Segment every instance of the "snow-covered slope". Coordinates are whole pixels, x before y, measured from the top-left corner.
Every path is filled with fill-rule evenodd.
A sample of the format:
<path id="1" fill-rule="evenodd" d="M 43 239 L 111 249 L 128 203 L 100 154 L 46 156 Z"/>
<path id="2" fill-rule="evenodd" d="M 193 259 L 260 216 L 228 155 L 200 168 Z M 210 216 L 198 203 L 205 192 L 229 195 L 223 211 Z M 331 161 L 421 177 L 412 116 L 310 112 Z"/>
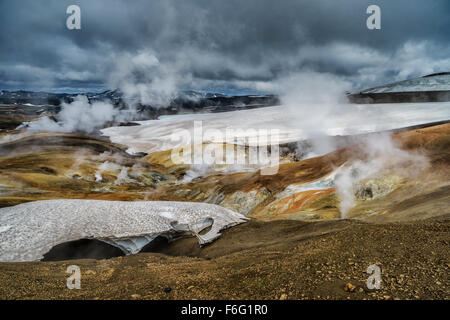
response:
<path id="1" fill-rule="evenodd" d="M 159 120 L 140 121 L 140 126 L 112 127 L 101 130 L 104 135 L 109 137 L 112 142 L 129 146 L 128 153 L 142 152 L 150 153 L 174 148 L 181 145 L 177 139 L 172 139 L 172 135 L 180 130 L 189 131 L 193 137 L 193 129 L 196 122 L 201 124 L 203 133 L 209 130 L 217 130 L 223 134 L 221 138 L 216 135 L 214 139 L 208 139 L 203 136 L 203 142 L 232 142 L 241 135 L 249 138 L 249 142 L 259 144 L 258 135 L 264 134 L 266 130 L 279 129 L 279 143 L 284 143 L 303 140 L 317 133 L 332 135 L 358 134 L 400 128 L 450 119 L 450 102 L 440 103 L 397 103 L 364 105 L 352 104 L 346 104 L 331 106 L 310 106 L 300 105 L 296 107 L 279 106 L 221 113 L 195 114 L 162 116 Z M 227 129 L 235 129 L 234 134 L 227 135 Z"/>
<path id="2" fill-rule="evenodd" d="M 98 239 L 120 248 L 127 254 L 137 253 L 147 244 L 159 235 L 180 232 L 188 232 L 197 236 L 200 244 L 211 242 L 219 236 L 222 229 L 245 222 L 247 218 L 240 214 L 216 205 L 203 203 L 151 201 L 140 202 L 105 201 L 101 200 L 47 200 L 26 203 L 15 206 L 0 209 L 0 261 L 34 261 L 39 260 L 54 246 L 61 243 L 86 238 Z M 202 229 L 211 226 L 210 231 L 203 235 L 198 234 Z"/>
<path id="3" fill-rule="evenodd" d="M 389 93 L 400 92 L 433 91 L 445 91 L 450 90 L 450 73 L 444 73 L 440 74 L 436 74 L 413 79 L 397 82 L 386 85 L 373 88 L 367 89 L 361 92 L 365 94 L 370 93 Z"/>

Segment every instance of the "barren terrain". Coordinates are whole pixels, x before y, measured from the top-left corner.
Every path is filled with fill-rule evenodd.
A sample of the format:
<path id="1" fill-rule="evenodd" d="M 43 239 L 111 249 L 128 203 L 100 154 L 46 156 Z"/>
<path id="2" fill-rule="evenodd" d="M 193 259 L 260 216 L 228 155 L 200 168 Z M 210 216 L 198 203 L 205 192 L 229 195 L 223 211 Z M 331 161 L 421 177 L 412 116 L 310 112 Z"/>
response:
<path id="1" fill-rule="evenodd" d="M 112 259 L 100 260 L 87 259 L 49 262 L 0 263 L 0 299 L 320 299 L 449 299 L 449 253 L 450 124 L 445 123 L 402 130 L 393 133 L 393 139 L 400 149 L 427 158 L 425 165 L 418 170 L 413 163 L 389 159 L 390 166 L 358 182 L 355 191 L 355 204 L 347 214 L 347 219 L 342 219 L 340 202 L 333 184 L 335 171 L 358 161 L 370 161 L 362 146 L 349 139 L 342 139 L 340 148 L 325 155 L 301 160 L 288 153 L 284 155 L 277 175 L 263 176 L 259 171 L 234 173 L 214 172 L 183 182 L 189 166 L 172 165 L 167 152 L 132 155 L 125 152 L 125 147 L 94 136 L 49 133 L 20 137 L 0 146 L 0 203 L 3 207 L 36 200 L 70 198 L 138 201 L 143 200 L 197 201 L 217 204 L 248 216 L 251 221 L 224 231 L 220 239 L 200 249 L 195 238 L 185 238 L 168 243 L 160 238 L 138 254 L 127 256 L 112 252 Z M 82 272 L 82 290 L 66 289 L 66 267 L 72 264 L 80 265 Z M 367 290 L 365 282 L 369 276 L 365 270 L 374 263 L 382 268 L 382 290 Z"/>
<path id="2" fill-rule="evenodd" d="M 335 220 L 326 222 L 310 222 L 288 221 L 264 222 L 252 221 L 225 231 L 219 240 L 200 250 L 195 239 L 189 238 L 152 249 L 161 253 L 146 253 L 104 260 L 76 260 L 60 262 L 0 263 L 0 298 L 5 299 L 450 299 L 449 267 L 449 220 L 429 221 L 410 223 L 372 224 L 347 220 Z M 366 287 L 365 283 L 369 276 L 365 270 L 374 263 L 381 268 L 382 289 L 370 291 Z M 81 267 L 81 290 L 70 290 L 66 288 L 67 267 L 73 264 Z M 344 289 L 348 283 L 356 287 L 349 292 Z"/>

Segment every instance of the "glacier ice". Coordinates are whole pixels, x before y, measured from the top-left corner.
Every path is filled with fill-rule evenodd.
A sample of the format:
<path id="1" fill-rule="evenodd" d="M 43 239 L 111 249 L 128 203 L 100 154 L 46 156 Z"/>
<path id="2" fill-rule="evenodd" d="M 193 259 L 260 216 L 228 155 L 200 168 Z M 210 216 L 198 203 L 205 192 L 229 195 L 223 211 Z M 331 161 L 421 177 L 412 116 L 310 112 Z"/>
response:
<path id="1" fill-rule="evenodd" d="M 140 201 L 136 202 L 93 200 L 78 200 L 60 199 L 30 202 L 0 209 L 0 261 L 38 261 L 55 245 L 81 239 L 97 239 L 118 247 L 128 254 L 137 253 L 147 244 L 160 235 L 170 236 L 181 233 L 188 233 L 197 237 L 200 245 L 210 242 L 219 237 L 221 230 L 247 221 L 245 216 L 217 205 L 203 203 L 160 201 Z M 198 234 L 207 227 L 212 227 L 206 234 Z"/>
<path id="2" fill-rule="evenodd" d="M 128 146 L 128 153 L 144 152 L 149 153 L 180 147 L 180 142 L 173 139 L 172 134 L 178 130 L 184 130 L 191 131 L 194 125 L 194 121 L 202 121 L 203 132 L 210 130 L 217 130 L 223 133 L 223 137 L 210 141 L 203 136 L 203 142 L 230 143 L 238 136 L 225 137 L 226 129 L 253 129 L 257 131 L 255 136 L 248 136 L 252 142 L 258 141 L 259 134 L 265 134 L 258 129 L 279 129 L 279 140 L 281 144 L 309 139 L 310 126 L 317 127 L 317 116 L 322 117 L 320 131 L 332 136 L 360 134 L 394 129 L 434 122 L 439 121 L 450 120 L 450 101 L 440 103 L 421 103 L 373 104 L 367 105 L 347 104 L 337 105 L 333 108 L 337 112 L 328 112 L 317 111 L 311 124 L 304 115 L 305 106 L 300 106 L 296 109 L 285 106 L 268 107 L 219 113 L 185 114 L 162 116 L 157 120 L 138 121 L 139 126 L 110 127 L 101 130 L 102 134 L 108 137 L 112 142 Z"/>

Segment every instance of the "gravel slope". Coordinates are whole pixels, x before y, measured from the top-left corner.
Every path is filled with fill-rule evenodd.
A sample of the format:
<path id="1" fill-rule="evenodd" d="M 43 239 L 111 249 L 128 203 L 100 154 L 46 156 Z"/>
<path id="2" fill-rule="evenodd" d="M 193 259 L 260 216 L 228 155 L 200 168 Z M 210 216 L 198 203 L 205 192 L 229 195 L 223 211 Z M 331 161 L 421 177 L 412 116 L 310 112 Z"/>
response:
<path id="1" fill-rule="evenodd" d="M 0 299 L 226 299 L 450 299 L 449 262 L 449 243 L 450 219 L 442 220 L 429 220 L 420 222 L 381 224 L 372 224 L 349 220 L 314 222 L 284 221 L 260 222 L 254 221 L 226 230 L 218 240 L 203 249 L 199 249 L 195 239 L 184 239 L 156 249 L 163 253 L 145 253 L 106 260 L 82 260 L 59 262 L 0 263 Z M 366 268 L 375 263 L 382 269 L 382 290 L 370 291 L 364 286 L 368 276 Z M 72 264 L 80 266 L 82 274 L 80 291 L 66 289 L 66 267 Z M 344 289 L 349 282 L 350 292 Z"/>

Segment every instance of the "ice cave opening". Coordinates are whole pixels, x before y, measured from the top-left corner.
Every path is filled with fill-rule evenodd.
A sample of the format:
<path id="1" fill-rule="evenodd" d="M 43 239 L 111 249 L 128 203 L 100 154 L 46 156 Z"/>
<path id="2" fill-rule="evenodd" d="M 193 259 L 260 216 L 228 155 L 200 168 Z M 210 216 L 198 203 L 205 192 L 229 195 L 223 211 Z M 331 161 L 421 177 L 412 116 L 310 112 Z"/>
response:
<path id="1" fill-rule="evenodd" d="M 95 239 L 80 239 L 73 241 L 65 242 L 54 246 L 46 253 L 41 261 L 61 261 L 65 260 L 88 259 L 107 259 L 121 256 L 125 256 L 125 253 L 119 248 L 105 242 Z"/>

